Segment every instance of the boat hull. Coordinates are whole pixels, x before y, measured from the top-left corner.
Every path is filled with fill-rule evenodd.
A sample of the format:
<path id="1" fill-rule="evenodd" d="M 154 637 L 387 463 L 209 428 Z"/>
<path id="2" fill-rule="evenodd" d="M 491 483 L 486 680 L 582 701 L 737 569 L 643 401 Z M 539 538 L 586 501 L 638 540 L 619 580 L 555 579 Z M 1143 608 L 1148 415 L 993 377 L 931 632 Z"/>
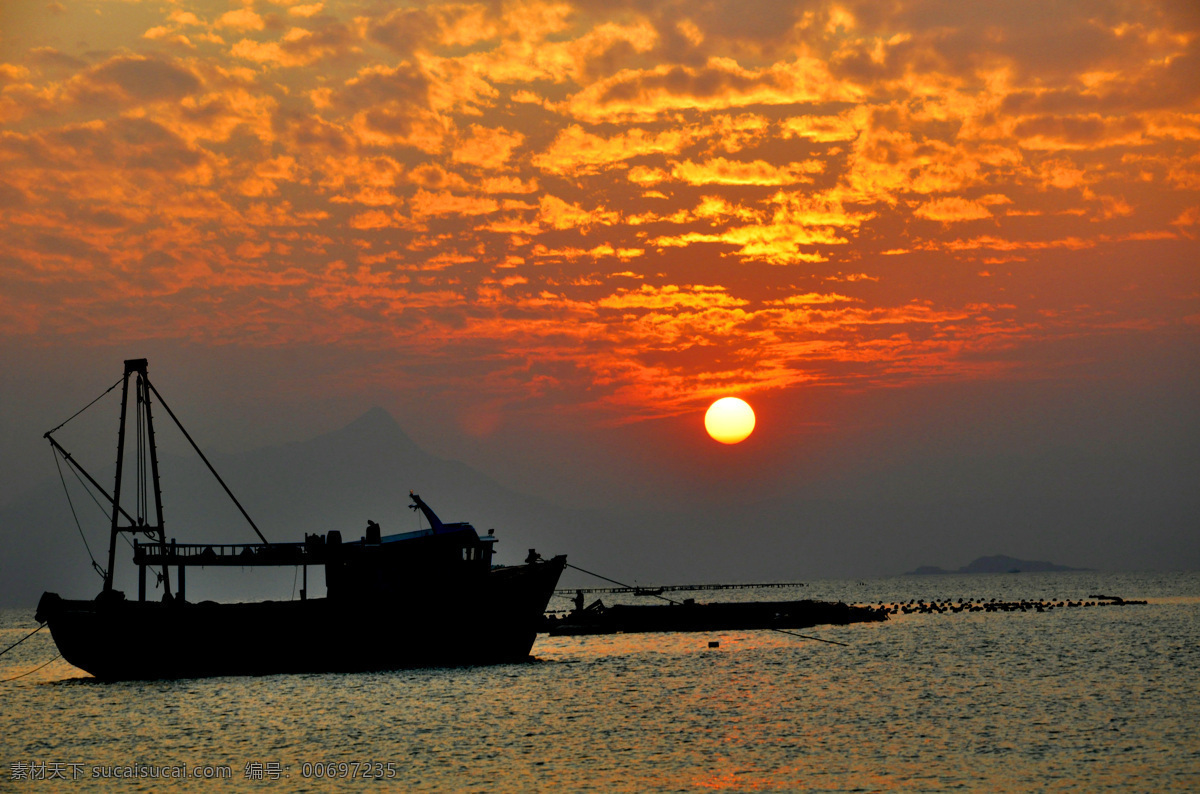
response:
<path id="1" fill-rule="evenodd" d="M 336 598 L 225 604 L 140 602 L 112 598 L 89 601 L 66 600 L 52 593 L 43 594 L 36 619 L 46 622 L 65 660 L 103 680 L 170 678 L 315 672 L 351 672 L 415 667 L 510 663 L 528 660 L 544 611 L 565 564 L 565 556 L 550 560 L 493 570 L 478 586 L 454 592 L 429 592 L 405 598 L 358 599 Z"/>

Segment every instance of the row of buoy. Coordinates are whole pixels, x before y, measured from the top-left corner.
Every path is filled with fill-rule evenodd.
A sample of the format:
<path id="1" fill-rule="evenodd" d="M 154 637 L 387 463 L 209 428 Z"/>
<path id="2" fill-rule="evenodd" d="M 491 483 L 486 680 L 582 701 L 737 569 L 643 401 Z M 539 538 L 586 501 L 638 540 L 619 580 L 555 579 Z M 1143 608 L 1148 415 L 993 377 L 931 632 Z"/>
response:
<path id="1" fill-rule="evenodd" d="M 905 614 L 937 614 L 969 612 L 1045 612 L 1060 609 L 1100 606 L 1116 606 L 1148 603 L 1144 601 L 1133 601 L 1111 596 L 1090 596 L 1086 599 L 1049 599 L 1005 601 L 994 598 L 987 600 L 966 599 L 948 600 L 933 599 L 928 601 L 913 599 L 906 602 L 880 602 L 876 605 L 866 605 L 890 615 Z"/>

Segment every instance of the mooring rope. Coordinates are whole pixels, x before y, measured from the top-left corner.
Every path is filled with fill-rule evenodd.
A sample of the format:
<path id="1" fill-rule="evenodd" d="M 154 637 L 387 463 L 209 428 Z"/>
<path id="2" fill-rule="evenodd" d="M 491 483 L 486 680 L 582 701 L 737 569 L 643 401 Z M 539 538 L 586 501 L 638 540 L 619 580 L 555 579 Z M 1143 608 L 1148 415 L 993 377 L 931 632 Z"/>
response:
<path id="1" fill-rule="evenodd" d="M 795 632 L 773 627 L 768 627 L 770 630 L 796 637 L 846 647 L 850 647 L 846 643 L 805 635 Z M 569 563 L 565 563 L 566 567 L 571 568 L 617 585 L 621 587 L 637 590 L 638 588 L 632 586 L 587 570 Z M 646 593 L 667 601 L 673 604 L 683 606 L 679 602 L 657 593 Z"/>
<path id="2" fill-rule="evenodd" d="M 61 658 L 61 654 L 57 654 L 55 657 L 38 667 L 16 676 L 6 679 L 0 680 L 0 683 L 5 683 L 17 680 L 40 670 Z"/>
<path id="3" fill-rule="evenodd" d="M 47 625 L 44 621 L 35 629 L 27 635 L 0 652 L 0 656 L 1 656 L 19 645 L 31 637 Z"/>
<path id="4" fill-rule="evenodd" d="M 636 586 L 631 586 L 618 581 L 584 569 L 569 563 L 565 563 L 566 567 L 571 568 L 592 576 L 617 585 L 621 587 L 637 590 Z M 682 605 L 681 602 L 676 601 L 659 593 L 648 592 L 647 595 L 651 595 L 676 605 Z"/>
<path id="5" fill-rule="evenodd" d="M 51 659 L 38 667 L 13 677 L 5 679 L 0 679 L 0 683 L 5 683 L 19 679 L 38 671 L 62 657 L 60 652 Z M 39 632 L 43 628 L 47 625 L 44 621 L 37 628 L 0 652 L 0 656 L 4 655 Z"/>

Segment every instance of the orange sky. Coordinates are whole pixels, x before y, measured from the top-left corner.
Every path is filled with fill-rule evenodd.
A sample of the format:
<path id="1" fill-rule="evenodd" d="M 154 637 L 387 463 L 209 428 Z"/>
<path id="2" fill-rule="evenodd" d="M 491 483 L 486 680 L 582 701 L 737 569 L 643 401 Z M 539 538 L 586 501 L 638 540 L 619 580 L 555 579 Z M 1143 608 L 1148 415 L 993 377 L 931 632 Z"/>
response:
<path id="1" fill-rule="evenodd" d="M 346 393 L 415 390 L 441 404 L 461 433 L 483 439 L 510 416 L 532 411 L 597 425 L 696 414 L 722 393 L 766 400 L 820 386 L 853 393 L 929 383 L 1035 381 L 1087 363 L 1077 344 L 1166 344 L 1194 365 L 1200 314 L 1200 11 L 1194 2 L 736 2 L 250 3 L 14 0 L 0 12 L 0 347 L 28 352 L 102 348 L 115 378 L 121 357 L 150 349 L 254 350 L 300 362 L 319 349 Z"/>

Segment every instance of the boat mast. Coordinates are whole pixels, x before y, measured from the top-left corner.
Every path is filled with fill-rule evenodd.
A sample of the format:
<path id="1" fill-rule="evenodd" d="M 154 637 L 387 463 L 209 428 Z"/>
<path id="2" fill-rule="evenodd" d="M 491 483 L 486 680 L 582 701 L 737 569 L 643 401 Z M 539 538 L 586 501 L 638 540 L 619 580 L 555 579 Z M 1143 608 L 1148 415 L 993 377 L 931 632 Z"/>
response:
<path id="1" fill-rule="evenodd" d="M 156 523 L 160 544 L 166 545 L 161 488 L 157 452 L 151 411 L 150 394 L 151 387 L 146 369 L 146 359 L 141 359 L 142 367 L 138 375 L 138 398 L 144 409 L 147 445 L 151 464 L 151 479 L 156 510 Z M 164 592 L 170 596 L 170 584 L 166 565 L 163 569 Z M 145 484 L 139 482 L 139 487 Z"/>
<path id="2" fill-rule="evenodd" d="M 133 370 L 130 366 L 137 362 L 126 360 L 122 386 L 121 408 L 118 433 L 118 443 L 111 523 L 110 541 L 103 592 L 107 594 L 113 591 L 113 575 L 115 564 L 116 543 L 120 529 L 118 523 L 120 512 L 120 503 L 123 468 L 129 377 Z"/>
<path id="3" fill-rule="evenodd" d="M 122 384 L 122 393 L 115 480 L 112 502 L 110 541 L 103 593 L 113 592 L 113 585 L 117 539 L 121 531 L 145 532 L 152 535 L 156 529 L 161 543 L 165 543 L 158 466 L 148 399 L 147 359 L 126 360 Z M 139 420 L 144 417 L 151 461 L 153 487 L 156 503 L 157 527 L 145 527 L 142 511 L 138 510 L 139 523 L 129 527 L 120 527 L 118 518 L 125 512 L 120 508 L 123 477 L 126 428 L 128 416 L 128 396 L 130 375 L 138 375 L 135 385 L 136 401 Z M 164 593 L 171 594 L 167 569 L 164 565 L 163 572 Z M 143 488 L 145 484 L 139 482 L 138 487 Z"/>

